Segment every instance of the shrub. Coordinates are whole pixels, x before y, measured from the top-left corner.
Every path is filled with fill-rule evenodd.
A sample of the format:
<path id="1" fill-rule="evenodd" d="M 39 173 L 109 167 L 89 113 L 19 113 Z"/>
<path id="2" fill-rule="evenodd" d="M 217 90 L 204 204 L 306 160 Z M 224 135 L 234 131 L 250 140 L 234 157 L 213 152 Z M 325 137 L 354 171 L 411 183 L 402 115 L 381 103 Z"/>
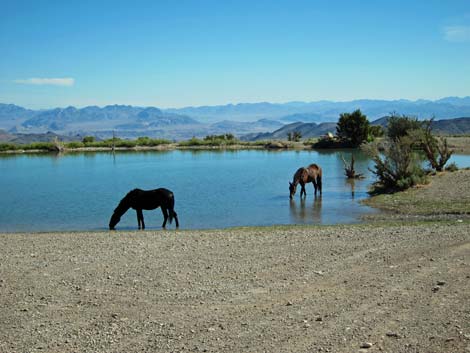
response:
<path id="1" fill-rule="evenodd" d="M 18 149 L 18 146 L 14 144 L 10 143 L 0 143 L 0 151 L 12 151 Z"/>
<path id="2" fill-rule="evenodd" d="M 83 143 L 86 144 L 95 142 L 95 137 L 93 136 L 85 136 L 82 140 Z"/>
<path id="3" fill-rule="evenodd" d="M 455 162 L 451 162 L 453 163 L 448 164 L 446 168 L 445 169 L 446 171 L 453 172 L 458 171 L 459 169 Z"/>
<path id="4" fill-rule="evenodd" d="M 376 175 L 378 179 L 373 192 L 392 191 L 403 190 L 418 184 L 426 182 L 425 173 L 412 147 L 413 141 L 409 136 L 404 136 L 391 141 L 385 148 L 381 155 L 375 146 L 369 144 L 366 150 L 371 156 L 374 163 L 374 169 L 370 170 Z"/>
<path id="5" fill-rule="evenodd" d="M 51 142 L 33 142 L 33 143 L 22 145 L 21 146 L 22 149 L 27 150 L 37 150 L 54 151 L 56 150 L 56 146 Z"/>
<path id="6" fill-rule="evenodd" d="M 408 135 L 413 131 L 422 129 L 422 123 L 415 118 L 409 117 L 404 115 L 400 116 L 394 113 L 387 119 L 387 135 L 391 140 L 395 140 L 401 137 Z"/>
<path id="7" fill-rule="evenodd" d="M 437 171 L 441 171 L 444 170 L 445 165 L 450 158 L 453 152 L 448 146 L 446 138 L 439 138 L 435 137 L 432 133 L 432 123 L 433 119 L 424 122 L 424 128 L 420 130 L 417 136 L 420 141 L 425 154 L 431 167 Z"/>
<path id="8" fill-rule="evenodd" d="M 299 131 L 294 131 L 292 132 L 288 132 L 287 137 L 288 141 L 300 142 L 299 141 L 301 140 L 302 136 L 301 132 Z"/>
<path id="9" fill-rule="evenodd" d="M 71 141 L 73 142 L 69 142 L 64 145 L 68 148 L 80 148 L 85 146 L 86 145 L 82 142 L 76 141 Z"/>
<path id="10" fill-rule="evenodd" d="M 384 129 L 379 125 L 373 125 L 369 127 L 369 133 L 372 137 L 377 138 L 375 137 L 380 137 L 384 136 Z"/>

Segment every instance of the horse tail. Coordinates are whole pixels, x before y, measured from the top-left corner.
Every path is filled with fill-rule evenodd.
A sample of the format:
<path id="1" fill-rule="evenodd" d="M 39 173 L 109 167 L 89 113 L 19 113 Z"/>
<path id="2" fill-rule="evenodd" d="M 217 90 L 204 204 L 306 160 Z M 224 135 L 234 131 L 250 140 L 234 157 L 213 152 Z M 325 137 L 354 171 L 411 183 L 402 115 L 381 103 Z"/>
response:
<path id="1" fill-rule="evenodd" d="M 175 213 L 174 208 L 175 203 L 174 196 L 173 192 L 170 192 L 168 196 L 168 201 L 169 219 L 169 223 L 171 224 L 176 215 L 176 211 Z"/>
<path id="2" fill-rule="evenodd" d="M 317 183 L 320 193 L 322 193 L 322 170 L 319 166 L 318 168 L 317 181 Z"/>

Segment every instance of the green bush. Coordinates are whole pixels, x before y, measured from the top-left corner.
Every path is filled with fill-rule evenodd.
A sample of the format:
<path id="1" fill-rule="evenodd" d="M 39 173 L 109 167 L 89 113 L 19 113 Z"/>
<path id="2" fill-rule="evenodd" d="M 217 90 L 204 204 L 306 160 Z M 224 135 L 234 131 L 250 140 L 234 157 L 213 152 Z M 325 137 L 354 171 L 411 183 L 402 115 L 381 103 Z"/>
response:
<path id="1" fill-rule="evenodd" d="M 446 171 L 453 172 L 458 171 L 459 169 L 455 162 L 451 162 L 453 163 L 448 164 L 446 168 L 445 169 Z"/>
<path id="2" fill-rule="evenodd" d="M 95 142 L 95 137 L 93 136 L 85 136 L 82 140 L 83 143 L 86 144 Z"/>
<path id="3" fill-rule="evenodd" d="M 187 147 L 194 146 L 225 146 L 230 145 L 241 144 L 241 142 L 235 138 L 232 134 L 227 134 L 223 135 L 208 135 L 202 140 L 195 137 L 185 141 L 180 141 L 177 145 Z"/>
<path id="4" fill-rule="evenodd" d="M 18 148 L 18 146 L 14 144 L 10 143 L 0 143 L 0 151 L 10 151 L 17 150 Z"/>
<path id="5" fill-rule="evenodd" d="M 372 192 L 377 193 L 387 191 L 393 191 L 404 190 L 413 186 L 426 182 L 426 176 L 416 152 L 413 151 L 413 145 L 414 141 L 408 136 L 402 136 L 395 140 L 389 141 L 389 143 L 384 149 L 381 154 L 375 146 L 370 144 L 364 148 L 372 158 L 374 165 L 372 171 L 378 179 Z"/>
<path id="6" fill-rule="evenodd" d="M 354 147 L 350 141 L 342 140 L 341 141 L 334 139 L 319 139 L 317 142 L 313 143 L 312 148 L 319 149 L 333 149 L 350 148 Z"/>
<path id="7" fill-rule="evenodd" d="M 19 147 L 25 150 L 38 150 L 51 151 L 55 151 L 56 149 L 56 147 L 54 143 L 52 142 L 33 142 L 33 143 L 22 145 Z"/>
<path id="8" fill-rule="evenodd" d="M 70 149 L 77 148 L 81 148 L 85 146 L 86 145 L 82 142 L 76 141 L 71 141 L 73 142 L 69 142 L 65 144 L 66 148 L 72 148 Z"/>
<path id="9" fill-rule="evenodd" d="M 148 137 L 140 137 L 136 140 L 136 144 L 139 146 L 156 146 L 164 144 L 169 144 L 172 142 L 171 141 L 164 139 L 152 139 Z"/>
<path id="10" fill-rule="evenodd" d="M 372 137 L 376 138 L 379 137 L 383 137 L 385 132 L 384 133 L 384 129 L 379 125 L 371 125 L 369 128 L 369 133 Z"/>
<path id="11" fill-rule="evenodd" d="M 418 121 L 417 118 L 405 116 L 405 115 L 400 116 L 394 113 L 388 118 L 387 123 L 387 135 L 391 140 L 395 140 L 401 137 L 408 135 L 413 131 L 422 129 L 422 122 Z"/>

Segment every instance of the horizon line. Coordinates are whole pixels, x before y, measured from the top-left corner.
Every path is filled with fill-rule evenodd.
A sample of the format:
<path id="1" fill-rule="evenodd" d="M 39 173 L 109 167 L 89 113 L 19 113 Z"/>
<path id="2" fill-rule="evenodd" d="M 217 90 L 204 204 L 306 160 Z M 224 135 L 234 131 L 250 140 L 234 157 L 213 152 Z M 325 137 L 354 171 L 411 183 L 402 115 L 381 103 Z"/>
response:
<path id="1" fill-rule="evenodd" d="M 77 105 L 57 106 L 45 108 L 31 108 L 25 105 L 21 105 L 16 103 L 4 103 L 0 102 L 0 104 L 9 105 L 13 105 L 30 110 L 47 110 L 72 108 L 81 109 L 89 107 L 97 107 L 101 109 L 113 106 L 121 106 L 141 108 L 157 108 L 163 110 L 175 110 L 204 108 L 244 105 L 269 104 L 274 105 L 301 104 L 307 104 L 323 102 L 336 103 L 346 103 L 360 101 L 385 101 L 389 102 L 406 101 L 414 103 L 421 101 L 436 102 L 445 99 L 452 98 L 463 99 L 470 98 L 470 95 L 466 96 L 445 96 L 440 98 L 434 99 L 420 98 L 416 99 L 400 98 L 393 99 L 375 98 L 361 98 L 345 100 L 336 100 L 324 99 L 304 101 L 302 100 L 293 100 L 281 102 L 260 101 L 252 102 L 238 102 L 236 103 L 230 102 L 223 104 L 217 104 L 185 105 L 178 107 L 166 107 L 155 105 L 123 104 L 117 103 L 100 105 L 96 104 L 82 105 Z"/>

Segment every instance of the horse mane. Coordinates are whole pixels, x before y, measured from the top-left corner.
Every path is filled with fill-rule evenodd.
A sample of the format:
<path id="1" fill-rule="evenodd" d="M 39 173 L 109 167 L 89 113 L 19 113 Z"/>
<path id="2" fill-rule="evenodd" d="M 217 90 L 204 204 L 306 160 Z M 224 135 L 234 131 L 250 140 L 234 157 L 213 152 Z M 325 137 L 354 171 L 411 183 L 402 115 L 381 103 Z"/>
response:
<path id="1" fill-rule="evenodd" d="M 121 200 L 116 208 L 115 207 L 114 213 L 117 213 L 121 215 L 125 213 L 131 206 L 130 203 L 136 192 L 141 191 L 138 189 L 134 189 L 130 191 L 121 199 Z"/>
<path id="2" fill-rule="evenodd" d="M 321 170 L 321 167 L 318 165 L 314 163 L 312 164 L 311 164 L 307 167 L 310 168 L 314 168 L 320 170 Z"/>
<path id="3" fill-rule="evenodd" d="M 306 168 L 302 167 L 295 172 L 295 173 L 293 177 L 293 184 L 296 185 L 298 184 L 302 176 L 302 175 L 306 170 Z"/>

